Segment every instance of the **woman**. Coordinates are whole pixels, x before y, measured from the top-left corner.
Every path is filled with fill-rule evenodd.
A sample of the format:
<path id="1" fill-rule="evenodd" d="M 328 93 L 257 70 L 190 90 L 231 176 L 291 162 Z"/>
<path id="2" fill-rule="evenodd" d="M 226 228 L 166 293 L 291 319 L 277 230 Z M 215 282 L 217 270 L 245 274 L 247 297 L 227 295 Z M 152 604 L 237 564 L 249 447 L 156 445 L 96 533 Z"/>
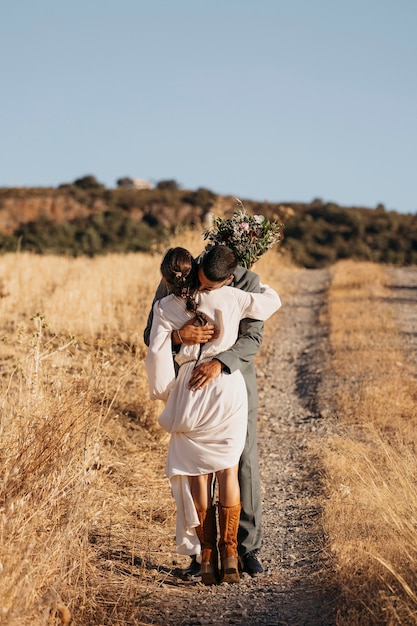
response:
<path id="1" fill-rule="evenodd" d="M 220 582 L 239 582 L 237 556 L 237 534 L 240 512 L 240 493 L 238 479 L 238 464 L 245 442 L 247 426 L 247 395 L 245 383 L 239 370 L 227 375 L 223 372 L 205 387 L 196 389 L 190 382 L 195 366 L 203 361 L 215 359 L 217 355 L 231 347 L 236 341 L 240 320 L 247 317 L 264 320 L 271 316 L 281 305 L 278 294 L 267 286 L 262 286 L 262 293 L 254 294 L 227 286 L 236 267 L 236 258 L 233 252 L 224 246 L 217 246 L 206 254 L 215 256 L 217 280 L 199 286 L 197 267 L 189 252 L 182 247 L 168 250 L 161 265 L 161 271 L 171 294 L 155 303 L 149 350 L 146 359 L 151 397 L 166 400 L 166 406 L 159 419 L 160 425 L 171 434 L 166 469 L 177 506 L 177 551 L 183 554 L 198 554 L 202 548 L 202 579 L 205 584 L 213 584 L 219 581 L 217 552 L 215 507 L 212 502 L 212 477 L 217 476 L 219 491 L 219 518 L 220 538 L 219 543 L 221 566 Z M 199 345 L 182 345 L 174 358 L 179 369 L 177 378 L 172 357 L 172 334 L 182 340 L 178 331 L 187 321 L 198 323 L 208 322 L 216 327 L 217 332 L 212 341 Z"/>

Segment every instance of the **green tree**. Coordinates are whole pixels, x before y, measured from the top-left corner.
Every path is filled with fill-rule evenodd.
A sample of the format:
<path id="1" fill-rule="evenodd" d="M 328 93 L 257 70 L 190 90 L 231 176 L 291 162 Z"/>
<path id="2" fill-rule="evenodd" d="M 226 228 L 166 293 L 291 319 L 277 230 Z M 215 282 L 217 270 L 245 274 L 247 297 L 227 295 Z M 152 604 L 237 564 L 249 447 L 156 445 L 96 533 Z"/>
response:
<path id="1" fill-rule="evenodd" d="M 123 177 L 121 178 L 120 178 L 116 181 L 117 187 L 121 188 L 125 188 L 132 189 L 134 186 L 134 182 L 132 178 L 128 177 Z"/>
<path id="2" fill-rule="evenodd" d="M 159 181 L 156 185 L 156 189 L 172 191 L 178 191 L 180 187 L 176 180 L 172 179 L 167 179 L 169 180 L 163 180 Z"/>
<path id="3" fill-rule="evenodd" d="M 73 184 L 77 187 L 88 190 L 91 189 L 105 189 L 105 185 L 101 183 L 92 175 L 87 175 L 75 180 Z"/>
<path id="4" fill-rule="evenodd" d="M 197 207 L 201 207 L 204 211 L 208 211 L 212 208 L 215 203 L 217 199 L 217 195 L 208 189 L 200 187 L 189 195 L 184 198 L 184 201 L 188 202 L 192 205 Z"/>

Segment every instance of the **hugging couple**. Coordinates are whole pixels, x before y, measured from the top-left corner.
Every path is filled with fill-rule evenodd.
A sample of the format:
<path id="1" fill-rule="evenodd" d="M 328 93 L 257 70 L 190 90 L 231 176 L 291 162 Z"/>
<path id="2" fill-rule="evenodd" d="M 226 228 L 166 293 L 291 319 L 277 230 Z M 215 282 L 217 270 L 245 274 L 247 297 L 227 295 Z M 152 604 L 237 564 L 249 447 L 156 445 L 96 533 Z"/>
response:
<path id="1" fill-rule="evenodd" d="M 165 407 L 159 418 L 160 426 L 171 434 L 166 464 L 166 470 L 176 504 L 176 540 L 178 553 L 191 556 L 191 564 L 184 573 L 184 577 L 201 578 L 203 584 L 238 583 L 241 570 L 254 577 L 263 571 L 257 556 L 262 540 L 261 516 L 262 512 L 256 438 L 257 396 L 254 358 L 262 343 L 263 323 L 280 308 L 281 302 L 277 293 L 267 285 L 260 283 L 256 273 L 239 265 L 236 253 L 226 245 L 213 245 L 196 261 L 186 249 L 179 247 L 168 249 L 161 264 L 162 280 L 157 290 L 144 335 L 145 343 L 149 346 L 146 363 L 151 398 L 165 400 Z M 216 479 L 218 484 L 218 502 L 216 507 L 213 498 Z"/>

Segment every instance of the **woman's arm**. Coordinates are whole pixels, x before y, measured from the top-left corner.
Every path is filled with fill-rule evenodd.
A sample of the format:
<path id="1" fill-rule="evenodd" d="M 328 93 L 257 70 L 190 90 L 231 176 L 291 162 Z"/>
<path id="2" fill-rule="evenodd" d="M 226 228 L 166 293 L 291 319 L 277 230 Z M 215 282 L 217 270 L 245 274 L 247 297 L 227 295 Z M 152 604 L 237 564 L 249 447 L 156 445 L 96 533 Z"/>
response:
<path id="1" fill-rule="evenodd" d="M 164 315 L 159 303 L 160 302 L 156 302 L 153 309 L 153 320 L 150 332 L 149 343 L 149 348 L 145 360 L 151 398 L 158 399 L 166 401 L 175 382 L 175 369 L 172 354 L 171 334 L 173 329 L 172 325 Z"/>
<path id="2" fill-rule="evenodd" d="M 155 303 L 170 293 L 169 292 L 165 282 L 161 280 L 157 288 L 148 317 L 147 323 L 143 335 L 145 346 L 149 346 L 150 340 L 150 336 L 153 319 L 153 312 Z"/>

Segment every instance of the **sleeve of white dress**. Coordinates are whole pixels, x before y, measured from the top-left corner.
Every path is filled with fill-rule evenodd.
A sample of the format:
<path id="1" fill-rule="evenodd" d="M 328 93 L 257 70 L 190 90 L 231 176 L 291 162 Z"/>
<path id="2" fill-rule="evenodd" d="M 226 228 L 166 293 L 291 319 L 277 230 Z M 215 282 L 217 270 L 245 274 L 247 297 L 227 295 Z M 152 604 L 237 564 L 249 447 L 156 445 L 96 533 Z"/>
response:
<path id="1" fill-rule="evenodd" d="M 175 372 L 174 363 L 172 355 L 172 345 L 171 341 L 172 325 L 165 317 L 159 302 L 156 302 L 153 309 L 153 319 L 150 336 L 149 348 L 145 360 L 149 386 L 150 395 L 152 399 L 158 399 L 166 401 L 175 382 Z"/>
<path id="2" fill-rule="evenodd" d="M 242 311 L 241 315 L 241 319 L 246 318 L 250 318 L 265 321 L 275 313 L 281 306 L 281 301 L 277 292 L 266 284 L 260 284 L 261 289 L 260 293 L 254 293 L 244 292 L 240 290 L 236 290 L 237 297 L 241 304 Z"/>

